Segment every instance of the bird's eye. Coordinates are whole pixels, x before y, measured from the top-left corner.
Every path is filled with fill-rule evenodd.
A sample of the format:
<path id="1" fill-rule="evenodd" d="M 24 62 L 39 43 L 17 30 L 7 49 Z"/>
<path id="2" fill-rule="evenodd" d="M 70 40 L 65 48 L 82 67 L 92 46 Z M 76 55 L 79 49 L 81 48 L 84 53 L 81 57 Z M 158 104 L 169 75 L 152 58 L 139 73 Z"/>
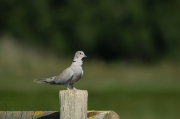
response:
<path id="1" fill-rule="evenodd" d="M 81 53 L 80 52 L 80 54 L 81 54 Z"/>

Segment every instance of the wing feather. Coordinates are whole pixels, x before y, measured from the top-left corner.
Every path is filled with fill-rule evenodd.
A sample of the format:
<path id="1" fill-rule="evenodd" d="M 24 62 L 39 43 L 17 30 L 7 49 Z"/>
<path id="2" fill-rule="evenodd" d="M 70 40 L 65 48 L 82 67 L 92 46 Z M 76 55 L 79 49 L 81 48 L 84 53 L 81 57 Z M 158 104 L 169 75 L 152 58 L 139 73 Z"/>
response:
<path id="1" fill-rule="evenodd" d="M 55 77 L 54 82 L 57 84 L 64 84 L 69 80 L 71 79 L 74 73 L 72 69 L 70 67 L 66 69 L 62 72 L 62 73 Z"/>

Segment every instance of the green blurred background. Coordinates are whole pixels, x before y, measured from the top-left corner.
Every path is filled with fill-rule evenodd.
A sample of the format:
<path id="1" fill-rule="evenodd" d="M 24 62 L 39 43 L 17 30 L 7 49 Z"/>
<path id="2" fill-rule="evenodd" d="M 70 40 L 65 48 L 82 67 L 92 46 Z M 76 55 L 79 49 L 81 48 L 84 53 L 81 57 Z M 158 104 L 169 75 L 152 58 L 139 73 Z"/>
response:
<path id="1" fill-rule="evenodd" d="M 58 96 L 59 90 L 65 90 L 65 86 L 53 86 L 45 84 L 39 84 L 33 83 L 33 79 L 40 78 L 49 77 L 57 75 L 71 64 L 74 54 L 78 50 L 83 50 L 88 57 L 83 60 L 84 77 L 74 85 L 77 89 L 88 90 L 89 95 L 88 100 L 88 110 L 112 110 L 118 113 L 122 119 L 175 119 L 180 118 L 180 30 L 180 0 L 163 1 L 157 0 L 82 0 L 75 1 L 65 0 L 32 0 L 28 1 L 22 0 L 0 0 L 0 110 L 30 111 L 43 110 L 59 110 L 59 101 Z"/>

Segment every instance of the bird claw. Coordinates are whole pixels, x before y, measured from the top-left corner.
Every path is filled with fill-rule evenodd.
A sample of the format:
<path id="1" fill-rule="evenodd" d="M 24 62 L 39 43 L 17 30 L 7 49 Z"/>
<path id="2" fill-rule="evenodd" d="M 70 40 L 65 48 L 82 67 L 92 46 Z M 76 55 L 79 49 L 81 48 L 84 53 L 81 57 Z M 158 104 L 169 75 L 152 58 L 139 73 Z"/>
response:
<path id="1" fill-rule="evenodd" d="M 77 90 L 74 86 L 73 89 L 73 90 Z"/>
<path id="2" fill-rule="evenodd" d="M 67 86 L 67 90 L 80 90 L 78 89 L 74 88 L 76 87 L 71 87 L 74 89 L 69 89 Z"/>

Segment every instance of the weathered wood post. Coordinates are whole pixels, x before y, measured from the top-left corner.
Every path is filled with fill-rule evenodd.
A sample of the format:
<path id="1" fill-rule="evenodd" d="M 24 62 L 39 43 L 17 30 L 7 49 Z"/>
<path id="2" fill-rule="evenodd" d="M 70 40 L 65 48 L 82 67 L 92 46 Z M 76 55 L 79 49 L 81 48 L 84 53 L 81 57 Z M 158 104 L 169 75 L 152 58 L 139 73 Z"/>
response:
<path id="1" fill-rule="evenodd" d="M 60 106 L 60 119 L 87 119 L 87 106 L 88 94 L 87 90 L 62 90 L 59 92 Z"/>

